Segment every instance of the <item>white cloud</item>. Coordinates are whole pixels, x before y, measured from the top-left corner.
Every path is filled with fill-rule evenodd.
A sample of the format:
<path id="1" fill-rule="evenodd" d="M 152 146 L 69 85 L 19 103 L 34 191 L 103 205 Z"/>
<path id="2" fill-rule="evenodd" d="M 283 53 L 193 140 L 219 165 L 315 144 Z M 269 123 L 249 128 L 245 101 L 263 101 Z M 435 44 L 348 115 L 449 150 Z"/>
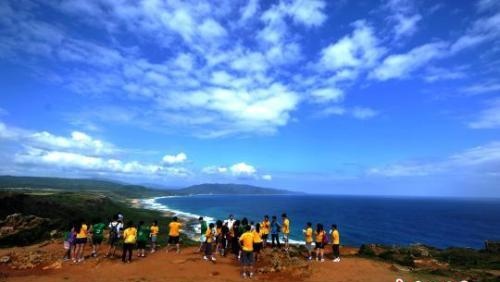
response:
<path id="1" fill-rule="evenodd" d="M 500 92 L 500 83 L 479 83 L 466 87 L 465 86 L 462 90 L 463 92 L 471 94 L 480 94 L 492 92 Z"/>
<path id="2" fill-rule="evenodd" d="M 42 148 L 60 150 L 72 150 L 82 152 L 93 155 L 107 155 L 116 153 L 119 151 L 113 145 L 91 137 L 83 132 L 73 131 L 70 138 L 54 135 L 45 131 L 40 132 L 36 132 L 25 137 L 27 142 L 34 146 Z"/>
<path id="3" fill-rule="evenodd" d="M 454 80 L 461 79 L 467 77 L 466 68 L 468 67 L 461 66 L 463 67 L 444 68 L 434 67 L 430 67 L 426 70 L 426 74 L 424 76 L 424 80 L 431 83 L 434 82 L 445 80 Z"/>
<path id="4" fill-rule="evenodd" d="M 372 109 L 363 107 L 356 107 L 352 109 L 352 116 L 358 119 L 367 119 L 372 118 L 378 115 L 378 112 Z"/>
<path id="5" fill-rule="evenodd" d="M 46 131 L 34 132 L 24 129 L 7 126 L 0 121 L 0 141 L 6 141 L 15 146 L 15 151 L 9 151 L 9 157 L 14 161 L 13 165 L 22 165 L 21 172 L 24 168 L 33 167 L 40 171 L 45 170 L 60 172 L 68 170 L 76 174 L 86 174 L 90 173 L 114 176 L 120 174 L 149 177 L 170 176 L 182 177 L 191 175 L 190 171 L 178 165 L 188 159 L 183 152 L 173 157 L 172 162 L 167 166 L 160 164 L 151 164 L 134 161 L 126 161 L 117 158 L 119 154 L 125 151 L 132 154 L 132 150 L 119 149 L 114 145 L 94 138 L 80 131 L 73 131 L 70 137 L 57 136 Z"/>
<path id="6" fill-rule="evenodd" d="M 315 102 L 321 103 L 330 102 L 336 102 L 341 101 L 344 97 L 344 92 L 337 88 L 331 87 L 329 88 L 323 88 L 315 89 L 311 91 L 311 95 Z"/>
<path id="7" fill-rule="evenodd" d="M 416 47 L 406 53 L 387 56 L 383 61 L 382 64 L 375 68 L 370 74 L 371 78 L 384 81 L 386 80 L 393 79 L 405 78 L 414 71 L 422 67 L 433 60 L 445 56 L 447 44 L 440 42 L 430 43 Z"/>
<path id="8" fill-rule="evenodd" d="M 473 173 L 496 173 L 500 172 L 500 142 L 491 142 L 491 143 L 466 150 L 460 153 L 452 155 L 442 160 L 425 162 L 426 161 L 417 161 L 372 168 L 366 171 L 368 175 L 374 175 L 390 177 L 397 177 L 420 176 L 435 175 L 453 173 L 460 170 L 461 175 Z"/>
<path id="9" fill-rule="evenodd" d="M 323 24 L 327 17 L 324 11 L 325 6 L 326 8 L 326 3 L 321 0 L 294 0 L 287 8 L 288 12 L 296 23 L 304 24 L 304 25 L 309 27 L 314 26 L 319 26 Z"/>
<path id="10" fill-rule="evenodd" d="M 490 11 L 493 9 L 500 8 L 500 2 L 496 0 L 478 0 L 476 4 L 479 12 L 485 12 Z"/>
<path id="11" fill-rule="evenodd" d="M 232 165 L 229 169 L 233 175 L 240 176 L 251 176 L 255 174 L 257 172 L 255 168 L 254 167 L 243 162 Z"/>
<path id="12" fill-rule="evenodd" d="M 262 175 L 261 179 L 262 178 L 264 180 L 271 181 L 272 179 L 272 175 L 266 174 L 267 175 Z"/>
<path id="13" fill-rule="evenodd" d="M 165 155 L 162 160 L 165 164 L 170 165 L 176 165 L 184 163 L 187 159 L 187 155 L 185 153 L 181 152 L 176 155 Z"/>
<path id="14" fill-rule="evenodd" d="M 409 16 L 406 16 L 399 14 L 395 16 L 397 24 L 394 26 L 394 30 L 396 38 L 399 38 L 403 36 L 410 36 L 414 34 L 417 30 L 417 25 L 422 18 L 422 16 L 418 14 L 413 15 Z"/>
<path id="15" fill-rule="evenodd" d="M 328 46 L 321 51 L 321 55 L 320 64 L 324 69 L 333 71 L 340 70 L 344 68 L 366 68 L 374 65 L 380 56 L 384 53 L 384 49 L 379 46 L 379 41 L 376 37 L 372 28 L 363 21 L 357 21 L 352 25 L 356 28 L 351 35 L 345 36 L 336 42 Z"/>
<path id="16" fill-rule="evenodd" d="M 487 129 L 500 128 L 500 99 L 496 99 L 491 102 L 486 109 L 482 110 L 475 121 L 468 123 L 468 127 L 476 129 Z"/>
<path id="17" fill-rule="evenodd" d="M 163 175 L 183 177 L 189 175 L 189 171 L 183 168 L 178 168 L 164 167 L 160 165 L 148 164 L 144 164 L 136 161 L 126 162 L 115 159 L 107 159 L 99 157 L 89 156 L 76 153 L 46 150 L 34 148 L 29 148 L 25 151 L 15 155 L 15 163 L 23 165 L 33 165 L 39 167 L 50 167 L 62 169 L 76 169 L 85 172 L 93 172 L 101 174 L 128 174 L 140 176 L 159 176 Z"/>
<path id="18" fill-rule="evenodd" d="M 259 0 L 249 0 L 246 6 L 242 7 L 240 10 L 241 16 L 240 21 L 242 24 L 253 17 L 257 12 L 259 8 Z"/>
<path id="19" fill-rule="evenodd" d="M 339 106 L 332 106 L 323 109 L 318 112 L 315 116 L 320 118 L 324 117 L 328 117 L 333 115 L 340 116 L 348 116 L 352 117 L 356 119 L 364 120 L 376 117 L 380 113 L 373 109 L 366 107 L 355 107 L 351 108 Z"/>
<path id="20" fill-rule="evenodd" d="M 457 39 L 453 44 L 450 49 L 452 53 L 456 53 L 461 51 L 465 49 L 471 48 L 486 42 L 500 38 L 500 10 L 494 14 L 490 16 L 484 16 L 479 18 L 473 22 L 471 26 L 466 33 Z"/>
<path id="21" fill-rule="evenodd" d="M 230 177 L 258 179 L 271 180 L 272 176 L 268 174 L 260 175 L 257 169 L 253 166 L 244 162 L 240 162 L 229 166 L 212 166 L 204 167 L 201 171 L 205 174 L 209 175 Z"/>
<path id="22" fill-rule="evenodd" d="M 393 25 L 393 29 L 395 40 L 399 40 L 400 38 L 410 36 L 414 34 L 418 30 L 417 24 L 422 20 L 422 16 L 417 12 L 415 6 L 411 0 L 389 0 L 386 4 L 387 8 L 391 14 L 388 18 L 389 22 Z"/>

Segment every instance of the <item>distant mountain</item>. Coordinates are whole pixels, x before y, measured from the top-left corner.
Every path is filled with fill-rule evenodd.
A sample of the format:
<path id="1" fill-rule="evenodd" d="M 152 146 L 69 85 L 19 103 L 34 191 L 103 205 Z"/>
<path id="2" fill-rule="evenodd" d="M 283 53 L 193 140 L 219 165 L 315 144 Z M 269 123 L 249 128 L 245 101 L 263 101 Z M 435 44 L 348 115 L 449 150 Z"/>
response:
<path id="1" fill-rule="evenodd" d="M 151 197 L 173 195 L 169 190 L 160 190 L 152 189 L 139 185 L 133 185 L 114 182 L 105 180 L 85 179 L 56 178 L 54 177 L 38 177 L 16 176 L 0 176 L 0 189 L 5 189 L 21 191 L 24 190 L 54 190 L 78 192 L 95 192 L 105 194 L 112 197 L 124 198 L 142 198 Z"/>
<path id="2" fill-rule="evenodd" d="M 250 185 L 238 184 L 200 184 L 178 189 L 162 189 L 158 187 L 153 188 L 140 185 L 133 185 L 105 180 L 87 179 L 74 179 L 66 178 L 44 177 L 10 176 L 0 176 L 0 189 L 21 191 L 46 190 L 71 191 L 74 192 L 94 192 L 117 198 L 142 198 L 163 196 L 176 195 L 215 194 L 221 195 L 224 194 L 258 194 L 262 195 L 279 194 L 292 194 L 295 192 L 277 189 L 259 187 Z"/>
<path id="3" fill-rule="evenodd" d="M 186 195 L 199 194 L 216 194 L 220 195 L 227 194 L 258 194 L 262 195 L 279 194 L 294 194 L 294 192 L 283 190 L 270 188 L 266 188 L 249 185 L 239 184 L 219 184 L 215 183 L 213 184 L 203 184 L 195 185 L 173 191 L 176 194 Z"/>

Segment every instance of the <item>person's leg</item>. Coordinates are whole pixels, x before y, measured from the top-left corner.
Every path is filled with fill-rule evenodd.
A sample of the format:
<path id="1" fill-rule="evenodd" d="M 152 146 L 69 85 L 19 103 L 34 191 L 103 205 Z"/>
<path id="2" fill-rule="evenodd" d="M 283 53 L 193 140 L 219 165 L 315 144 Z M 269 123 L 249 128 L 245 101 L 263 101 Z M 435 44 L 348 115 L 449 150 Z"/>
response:
<path id="1" fill-rule="evenodd" d="M 252 277 L 253 277 L 253 266 L 255 262 L 253 255 L 254 255 L 253 253 L 249 253 L 249 276 Z"/>
<path id="2" fill-rule="evenodd" d="M 324 261 L 324 248 L 320 249 L 321 262 L 322 261 Z"/>
<path id="3" fill-rule="evenodd" d="M 127 250 L 126 244 L 124 244 L 123 247 L 122 258 L 122 262 L 126 262 L 126 258 Z"/>
<path id="4" fill-rule="evenodd" d="M 340 260 L 340 255 L 339 244 L 335 244 L 333 245 L 334 253 L 334 259 L 338 261 Z"/>
<path id="5" fill-rule="evenodd" d="M 276 235 L 277 244 L 278 248 L 281 248 L 281 244 L 279 238 L 279 234 Z"/>
<path id="6" fill-rule="evenodd" d="M 132 261 L 132 257 L 133 253 L 134 244 L 129 244 L 129 255 L 128 260 L 131 261 Z"/>

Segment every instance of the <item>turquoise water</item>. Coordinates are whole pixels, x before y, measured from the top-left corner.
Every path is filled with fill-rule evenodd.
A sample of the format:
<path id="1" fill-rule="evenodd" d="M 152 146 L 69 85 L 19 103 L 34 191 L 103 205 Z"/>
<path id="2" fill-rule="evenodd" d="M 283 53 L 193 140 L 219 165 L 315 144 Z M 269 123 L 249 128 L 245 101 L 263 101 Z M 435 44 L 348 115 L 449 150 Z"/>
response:
<path id="1" fill-rule="evenodd" d="M 291 221 L 292 239 L 302 241 L 302 230 L 307 222 L 320 223 L 329 226 L 333 223 L 337 224 L 341 232 L 342 244 L 358 246 L 364 243 L 402 244 L 421 243 L 443 248 L 452 246 L 463 247 L 482 248 L 485 240 L 500 239 L 500 199 L 453 199 L 431 198 L 394 198 L 347 196 L 303 195 L 275 195 L 269 196 L 253 195 L 200 195 L 157 199 L 156 203 L 171 209 L 188 213 L 194 216 L 201 215 L 215 219 L 225 219 L 232 213 L 238 218 L 246 217 L 250 220 L 260 221 L 265 214 L 280 216 L 283 211 L 287 213 Z"/>

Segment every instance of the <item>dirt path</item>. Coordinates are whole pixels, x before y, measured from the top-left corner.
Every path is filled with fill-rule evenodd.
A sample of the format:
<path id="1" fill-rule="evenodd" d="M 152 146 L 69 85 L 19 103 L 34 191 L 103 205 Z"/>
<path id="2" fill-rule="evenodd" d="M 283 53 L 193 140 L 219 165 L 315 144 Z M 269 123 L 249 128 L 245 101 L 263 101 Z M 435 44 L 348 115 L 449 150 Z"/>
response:
<path id="1" fill-rule="evenodd" d="M 117 281 L 145 282 L 150 281 L 202 281 L 206 282 L 215 281 L 244 281 L 240 276 L 239 265 L 234 257 L 218 257 L 215 264 L 202 260 L 201 255 L 196 252 L 196 248 L 184 248 L 180 254 L 166 252 L 161 250 L 144 258 L 135 257 L 131 264 L 123 264 L 119 258 L 114 259 L 100 258 L 90 258 L 79 264 L 74 264 L 70 262 L 61 263 L 59 269 L 49 269 L 43 270 L 43 266 L 28 270 L 13 270 L 4 265 L 0 267 L 0 281 L 24 282 L 33 281 L 41 282 L 64 281 L 104 281 L 108 282 Z M 411 277 L 409 273 L 395 271 L 390 264 L 356 257 L 345 257 L 339 264 L 328 261 L 321 263 L 315 261 L 311 262 L 306 275 L 299 278 L 293 273 L 301 270 L 289 269 L 283 272 L 277 273 L 257 274 L 253 280 L 262 281 L 361 281 L 367 282 L 372 281 L 394 281 L 398 278 L 402 278 L 406 281 L 417 281 L 416 277 Z M 59 252 L 60 244 L 54 244 L 42 247 L 46 250 Z M 0 254 L 5 254 L 10 250 L 1 250 Z M 263 266 L 258 264 L 257 268 Z"/>

